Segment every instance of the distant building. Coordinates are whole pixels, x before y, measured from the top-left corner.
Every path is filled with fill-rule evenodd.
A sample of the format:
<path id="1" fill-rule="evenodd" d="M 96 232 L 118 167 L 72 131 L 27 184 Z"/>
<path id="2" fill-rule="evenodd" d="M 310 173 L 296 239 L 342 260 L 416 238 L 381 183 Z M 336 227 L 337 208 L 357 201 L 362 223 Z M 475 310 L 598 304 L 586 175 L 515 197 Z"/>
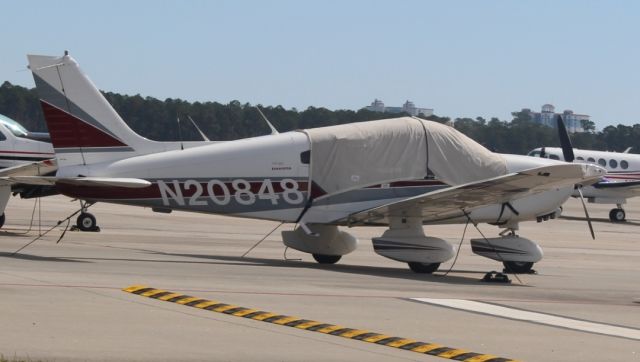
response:
<path id="1" fill-rule="evenodd" d="M 420 108 L 416 107 L 414 103 L 408 100 L 400 107 L 386 107 L 382 101 L 378 99 L 375 99 L 370 106 L 365 107 L 365 109 L 376 112 L 391 113 L 402 113 L 404 112 L 412 116 L 417 116 L 421 114 L 427 117 L 433 115 L 433 109 L 429 108 Z"/>
<path id="2" fill-rule="evenodd" d="M 534 112 L 527 108 L 524 108 L 520 111 L 529 115 L 533 122 L 555 128 L 557 127 L 557 117 L 561 116 L 569 133 L 575 133 L 584 132 L 582 121 L 584 120 L 589 121 L 591 116 L 582 114 L 576 114 L 571 110 L 566 110 L 561 113 L 556 113 L 554 105 L 546 104 L 541 107 L 541 112 Z"/>

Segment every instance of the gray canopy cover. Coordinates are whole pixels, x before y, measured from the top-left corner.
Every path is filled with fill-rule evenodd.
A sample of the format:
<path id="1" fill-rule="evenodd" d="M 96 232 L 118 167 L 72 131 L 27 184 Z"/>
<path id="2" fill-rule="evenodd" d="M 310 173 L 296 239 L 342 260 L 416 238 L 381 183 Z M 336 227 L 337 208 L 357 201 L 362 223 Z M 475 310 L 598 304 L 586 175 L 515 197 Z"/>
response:
<path id="1" fill-rule="evenodd" d="M 422 179 L 427 175 L 427 167 L 435 174 L 436 178 L 450 185 L 457 185 L 495 177 L 506 174 L 506 166 L 503 157 L 490 151 L 451 127 L 434 122 L 408 117 L 396 118 L 304 130 L 309 138 L 311 146 L 311 179 L 329 194 L 337 193 L 378 184 L 396 181 Z"/>

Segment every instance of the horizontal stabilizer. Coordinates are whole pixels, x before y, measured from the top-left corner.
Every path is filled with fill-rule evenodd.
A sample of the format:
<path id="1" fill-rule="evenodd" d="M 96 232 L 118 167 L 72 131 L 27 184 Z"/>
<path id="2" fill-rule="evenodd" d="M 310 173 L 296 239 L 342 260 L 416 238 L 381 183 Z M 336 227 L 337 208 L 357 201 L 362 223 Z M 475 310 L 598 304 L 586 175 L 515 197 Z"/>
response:
<path id="1" fill-rule="evenodd" d="M 23 164 L 7 168 L 0 170 L 0 177 L 21 176 L 41 176 L 55 172 L 57 169 L 57 163 L 55 159 L 48 159 L 46 160 Z"/>
<path id="2" fill-rule="evenodd" d="M 142 179 L 130 178 L 89 177 L 83 177 L 69 178 L 65 177 L 61 178 L 57 177 L 27 176 L 10 176 L 8 177 L 1 177 L 0 180 L 8 180 L 15 183 L 20 183 L 32 185 L 54 185 L 58 183 L 81 186 L 106 187 L 142 188 L 150 186 L 151 182 Z"/>

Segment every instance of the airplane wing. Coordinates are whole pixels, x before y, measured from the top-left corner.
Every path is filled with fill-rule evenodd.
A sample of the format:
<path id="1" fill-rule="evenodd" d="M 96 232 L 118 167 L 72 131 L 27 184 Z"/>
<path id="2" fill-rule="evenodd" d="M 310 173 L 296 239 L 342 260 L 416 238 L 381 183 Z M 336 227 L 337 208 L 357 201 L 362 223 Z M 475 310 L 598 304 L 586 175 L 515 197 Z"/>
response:
<path id="1" fill-rule="evenodd" d="M 40 176 L 55 172 L 57 169 L 57 163 L 55 159 L 48 159 L 42 161 L 23 164 L 7 168 L 1 169 L 0 172 L 0 178 L 8 177 L 13 176 Z"/>
<path id="2" fill-rule="evenodd" d="M 421 217 L 424 222 L 433 221 L 461 216 L 475 208 L 495 204 L 501 204 L 522 197 L 561 187 L 570 186 L 579 183 L 587 183 L 598 179 L 603 176 L 604 170 L 593 165 L 577 164 L 562 164 L 536 168 L 493 178 L 442 189 L 420 195 L 404 200 L 362 211 L 350 215 L 346 221 L 350 225 L 388 223 L 390 217 Z"/>
<path id="3" fill-rule="evenodd" d="M 109 187 L 143 188 L 151 185 L 151 182 L 142 179 L 130 178 L 89 177 L 75 177 L 71 178 L 65 177 L 27 176 L 12 176 L 4 177 L 0 176 L 0 182 L 19 183 L 34 185 L 42 185 L 47 186 L 54 185 L 58 183 L 68 184 L 80 186 Z"/>
<path id="4" fill-rule="evenodd" d="M 597 189 L 606 190 L 613 190 L 632 193 L 633 194 L 640 194 L 640 181 L 611 181 L 606 179 L 590 185 Z"/>

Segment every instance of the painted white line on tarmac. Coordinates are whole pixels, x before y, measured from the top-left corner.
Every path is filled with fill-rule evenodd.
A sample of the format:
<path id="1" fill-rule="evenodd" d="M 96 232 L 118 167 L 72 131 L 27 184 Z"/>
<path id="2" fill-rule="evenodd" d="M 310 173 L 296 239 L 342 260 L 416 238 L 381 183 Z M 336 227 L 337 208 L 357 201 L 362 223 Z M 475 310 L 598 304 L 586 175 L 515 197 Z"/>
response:
<path id="1" fill-rule="evenodd" d="M 460 299 L 411 298 L 410 299 L 414 301 L 456 309 L 505 318 L 514 320 L 518 320 L 553 326 L 592 333 L 625 338 L 636 340 L 640 340 L 640 329 L 636 329 L 632 328 L 575 319 L 542 313 L 523 310 L 492 304 Z"/>

